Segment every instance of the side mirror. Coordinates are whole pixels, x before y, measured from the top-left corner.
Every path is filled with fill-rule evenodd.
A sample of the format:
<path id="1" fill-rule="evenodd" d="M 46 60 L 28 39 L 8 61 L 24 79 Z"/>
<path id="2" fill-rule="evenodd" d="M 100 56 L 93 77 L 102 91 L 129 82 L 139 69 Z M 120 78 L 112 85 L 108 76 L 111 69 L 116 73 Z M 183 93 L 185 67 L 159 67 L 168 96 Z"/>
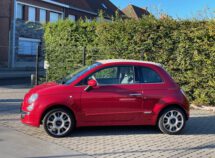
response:
<path id="1" fill-rule="evenodd" d="M 88 81 L 88 86 L 92 87 L 96 87 L 97 85 L 97 81 L 93 79 L 92 79 Z"/>
<path id="2" fill-rule="evenodd" d="M 98 86 L 97 85 L 97 81 L 93 79 L 92 79 L 88 81 L 88 85 L 85 89 L 86 92 L 93 88 L 94 87 Z"/>

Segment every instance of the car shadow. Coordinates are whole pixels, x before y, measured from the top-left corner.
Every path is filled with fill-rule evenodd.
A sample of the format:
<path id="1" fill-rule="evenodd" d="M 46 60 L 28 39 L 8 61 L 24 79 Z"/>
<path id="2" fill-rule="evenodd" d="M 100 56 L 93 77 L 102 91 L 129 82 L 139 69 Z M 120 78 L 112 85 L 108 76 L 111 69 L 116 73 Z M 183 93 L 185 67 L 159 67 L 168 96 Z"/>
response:
<path id="1" fill-rule="evenodd" d="M 159 131 L 156 127 L 152 126 L 107 126 L 103 127 L 82 127 L 77 129 L 72 133 L 71 137 L 77 137 L 86 136 L 84 137 L 91 136 L 103 136 L 120 135 L 126 135 L 143 134 L 158 134 L 159 132 Z"/>
<path id="2" fill-rule="evenodd" d="M 121 135 L 125 135 L 144 134 L 161 134 L 161 132 L 154 126 L 110 126 L 106 127 L 82 127 L 77 129 L 72 133 L 71 137 L 78 137 L 85 136 L 83 137 L 92 136 L 102 136 Z M 187 123 L 184 129 L 180 135 L 206 135 L 210 134 L 215 135 L 215 115 L 210 115 L 212 116 L 191 117 Z"/>
<path id="3" fill-rule="evenodd" d="M 215 115 L 212 115 L 208 116 L 195 116 L 190 118 L 186 125 L 185 129 L 184 129 L 182 134 L 185 135 L 206 135 L 210 134 L 215 135 Z"/>

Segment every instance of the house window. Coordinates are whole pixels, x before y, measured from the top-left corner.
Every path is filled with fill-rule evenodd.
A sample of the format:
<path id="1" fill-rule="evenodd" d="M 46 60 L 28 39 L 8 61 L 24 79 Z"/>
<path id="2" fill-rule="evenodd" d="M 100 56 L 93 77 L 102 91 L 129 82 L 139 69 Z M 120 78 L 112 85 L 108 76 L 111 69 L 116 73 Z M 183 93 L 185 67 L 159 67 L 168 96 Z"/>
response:
<path id="1" fill-rule="evenodd" d="M 38 47 L 40 43 L 40 40 L 38 39 L 22 38 L 19 38 L 19 41 L 18 54 L 23 55 L 36 55 L 38 51 Z"/>
<path id="2" fill-rule="evenodd" d="M 41 23 L 45 23 L 46 21 L 46 10 L 42 9 L 40 9 L 40 21 Z"/>
<path id="3" fill-rule="evenodd" d="M 24 13 L 23 15 L 24 11 L 24 6 L 20 4 L 17 4 L 17 19 L 24 19 Z"/>
<path id="4" fill-rule="evenodd" d="M 29 7 L 28 20 L 34 22 L 35 22 L 36 18 L 36 9 L 33 7 Z"/>
<path id="5" fill-rule="evenodd" d="M 60 15 L 59 13 L 51 12 L 50 13 L 50 22 L 55 22 L 59 20 L 61 16 Z"/>
<path id="6" fill-rule="evenodd" d="M 76 17 L 73 15 L 69 15 L 68 18 L 69 20 L 74 21 L 76 20 Z"/>

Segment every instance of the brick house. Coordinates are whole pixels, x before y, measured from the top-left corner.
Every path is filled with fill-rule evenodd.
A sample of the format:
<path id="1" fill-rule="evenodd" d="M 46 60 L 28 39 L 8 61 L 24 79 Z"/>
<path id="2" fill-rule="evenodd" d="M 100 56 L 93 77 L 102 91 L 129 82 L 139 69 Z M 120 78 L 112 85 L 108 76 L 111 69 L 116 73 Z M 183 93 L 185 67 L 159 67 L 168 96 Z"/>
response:
<path id="1" fill-rule="evenodd" d="M 54 22 L 60 19 L 64 19 L 68 18 L 73 21 L 75 21 L 81 18 L 83 19 L 87 19 L 87 21 L 98 18 L 100 9 L 104 12 L 105 19 L 109 20 L 118 11 L 120 15 L 124 15 L 115 5 L 108 0 L 1 0 L 0 3 L 0 68 L 25 70 L 32 69 L 35 65 L 35 58 L 37 51 L 38 47 L 42 42 L 43 30 L 40 23 L 49 22 Z"/>

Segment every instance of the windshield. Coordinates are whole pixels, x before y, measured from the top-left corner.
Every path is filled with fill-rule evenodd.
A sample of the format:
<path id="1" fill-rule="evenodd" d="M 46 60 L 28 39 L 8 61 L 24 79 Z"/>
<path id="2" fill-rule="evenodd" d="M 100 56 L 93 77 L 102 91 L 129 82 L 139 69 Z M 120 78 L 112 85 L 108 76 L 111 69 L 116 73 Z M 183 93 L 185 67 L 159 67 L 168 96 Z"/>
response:
<path id="1" fill-rule="evenodd" d="M 73 73 L 64 78 L 60 81 L 59 82 L 59 83 L 68 85 L 75 81 L 77 79 L 84 74 L 94 68 L 102 64 L 97 62 L 92 65 L 83 67 L 77 70 Z"/>

